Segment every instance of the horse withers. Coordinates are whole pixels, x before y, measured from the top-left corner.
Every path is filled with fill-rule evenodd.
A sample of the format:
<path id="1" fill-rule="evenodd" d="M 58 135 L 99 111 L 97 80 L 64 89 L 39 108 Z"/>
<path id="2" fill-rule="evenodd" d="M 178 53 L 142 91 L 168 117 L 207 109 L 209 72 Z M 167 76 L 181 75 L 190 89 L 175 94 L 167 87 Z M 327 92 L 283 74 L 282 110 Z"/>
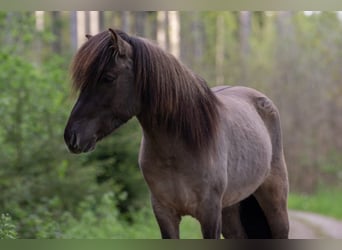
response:
<path id="1" fill-rule="evenodd" d="M 183 215 L 190 215 L 199 220 L 204 238 L 220 238 L 221 232 L 225 238 L 241 238 L 252 237 L 247 227 L 254 223 L 251 216 L 244 215 L 248 209 L 261 212 L 255 214 L 259 220 L 265 222 L 270 233 L 262 237 L 287 238 L 289 230 L 287 207 L 288 181 L 283 151 L 281 130 L 278 110 L 269 98 L 252 88 L 220 86 L 210 89 L 204 80 L 184 65 L 173 56 L 146 39 L 130 36 L 122 31 L 110 29 L 89 38 L 75 55 L 71 69 L 74 90 L 79 92 L 78 100 L 72 110 L 65 129 L 64 137 L 69 150 L 74 153 L 88 152 L 95 148 L 96 143 L 134 116 L 139 120 L 143 133 L 139 155 L 139 166 L 150 191 L 153 210 L 163 238 L 179 238 L 179 223 Z"/>

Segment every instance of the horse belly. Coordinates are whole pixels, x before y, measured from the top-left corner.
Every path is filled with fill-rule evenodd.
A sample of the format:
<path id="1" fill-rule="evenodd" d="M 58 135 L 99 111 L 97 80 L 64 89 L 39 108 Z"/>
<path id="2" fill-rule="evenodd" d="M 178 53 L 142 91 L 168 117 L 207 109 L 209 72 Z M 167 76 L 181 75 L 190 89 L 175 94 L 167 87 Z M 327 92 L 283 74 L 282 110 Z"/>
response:
<path id="1" fill-rule="evenodd" d="M 226 134 L 227 142 L 227 187 L 223 199 L 223 206 L 230 206 L 246 198 L 256 190 L 264 181 L 268 175 L 271 168 L 272 146 L 270 137 L 267 128 L 258 114 L 251 109 L 247 116 L 235 117 L 235 124 L 244 124 L 232 129 L 232 124 L 227 124 L 230 128 Z"/>
<path id="2" fill-rule="evenodd" d="M 231 172 L 228 177 L 227 188 L 223 197 L 223 207 L 229 206 L 235 204 L 240 201 L 243 200 L 253 193 L 254 193 L 257 188 L 263 183 L 268 174 L 270 170 L 270 166 L 263 166 L 258 167 L 250 174 L 243 172 L 238 171 L 234 172 Z M 246 165 L 239 165 L 239 167 L 244 168 L 250 168 Z"/>

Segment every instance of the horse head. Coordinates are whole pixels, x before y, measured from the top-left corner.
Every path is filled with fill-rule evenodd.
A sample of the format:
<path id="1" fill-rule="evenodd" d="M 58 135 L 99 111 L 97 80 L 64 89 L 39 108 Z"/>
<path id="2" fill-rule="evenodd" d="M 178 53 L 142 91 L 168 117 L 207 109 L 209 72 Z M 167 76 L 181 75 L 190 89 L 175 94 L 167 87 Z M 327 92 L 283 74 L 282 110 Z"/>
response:
<path id="1" fill-rule="evenodd" d="M 98 34 L 94 36 L 87 36 L 88 40 L 79 50 L 75 56 L 71 67 L 71 71 L 73 86 L 79 93 L 78 99 L 72 110 L 65 129 L 64 138 L 69 150 L 74 153 L 88 152 L 95 148 L 96 142 L 108 135 L 139 112 L 139 102 L 136 93 L 133 70 L 132 49 L 130 45 L 120 37 L 116 31 L 109 29 L 110 30 Z"/>

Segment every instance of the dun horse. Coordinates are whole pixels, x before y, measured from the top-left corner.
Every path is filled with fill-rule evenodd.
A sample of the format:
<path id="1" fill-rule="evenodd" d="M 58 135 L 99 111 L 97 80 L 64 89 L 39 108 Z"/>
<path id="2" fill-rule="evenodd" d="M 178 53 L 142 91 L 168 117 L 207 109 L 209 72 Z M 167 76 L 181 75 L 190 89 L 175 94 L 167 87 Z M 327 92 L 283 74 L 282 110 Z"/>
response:
<path id="1" fill-rule="evenodd" d="M 221 86 L 210 89 L 204 80 L 162 49 L 145 39 L 128 35 L 122 31 L 110 29 L 94 36 L 87 36 L 88 40 L 79 50 L 74 58 L 71 69 L 74 89 L 80 93 L 66 126 L 64 137 L 70 151 L 74 153 L 88 152 L 95 148 L 96 143 L 134 116 L 138 119 L 143 130 L 143 135 L 139 156 L 139 166 L 150 190 L 152 206 L 163 238 L 179 238 L 179 225 L 182 215 L 190 215 L 199 220 L 204 238 L 220 238 L 221 232 L 225 238 L 236 238 L 257 237 L 257 233 L 247 229 L 254 227 L 256 231 L 261 230 L 248 214 L 257 214 L 257 209 L 263 212 L 253 219 L 265 222 L 270 234 L 263 237 L 287 238 L 289 229 L 287 206 L 288 183 L 286 166 L 283 153 L 282 139 L 279 115 L 277 109 L 270 99 L 261 93 L 250 88 Z"/>

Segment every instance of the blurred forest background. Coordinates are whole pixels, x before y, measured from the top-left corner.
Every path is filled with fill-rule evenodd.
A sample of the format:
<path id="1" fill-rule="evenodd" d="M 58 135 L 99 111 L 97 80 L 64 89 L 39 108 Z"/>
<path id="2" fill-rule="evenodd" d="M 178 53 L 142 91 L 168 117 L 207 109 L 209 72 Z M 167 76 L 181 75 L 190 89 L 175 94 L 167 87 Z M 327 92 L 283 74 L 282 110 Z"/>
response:
<path id="1" fill-rule="evenodd" d="M 149 38 L 173 54 L 206 79 L 210 86 L 222 84 L 250 86 L 263 92 L 273 99 L 280 110 L 291 189 L 290 208 L 313 210 L 341 218 L 342 170 L 342 20 L 338 12 L 181 12 L 177 11 L 141 12 L 98 11 L 50 12 L 31 12 L 0 12 L 0 156 L 0 238 L 159 238 L 159 232 L 151 212 L 147 188 L 138 169 L 137 158 L 141 134 L 138 122 L 134 119 L 99 144 L 93 153 L 75 156 L 69 153 L 64 145 L 63 130 L 75 99 L 71 94 L 68 69 L 72 56 L 85 40 L 85 34 L 95 34 L 110 27 L 121 29 L 129 33 Z M 191 237 L 192 225 L 184 224 L 184 234 Z"/>

